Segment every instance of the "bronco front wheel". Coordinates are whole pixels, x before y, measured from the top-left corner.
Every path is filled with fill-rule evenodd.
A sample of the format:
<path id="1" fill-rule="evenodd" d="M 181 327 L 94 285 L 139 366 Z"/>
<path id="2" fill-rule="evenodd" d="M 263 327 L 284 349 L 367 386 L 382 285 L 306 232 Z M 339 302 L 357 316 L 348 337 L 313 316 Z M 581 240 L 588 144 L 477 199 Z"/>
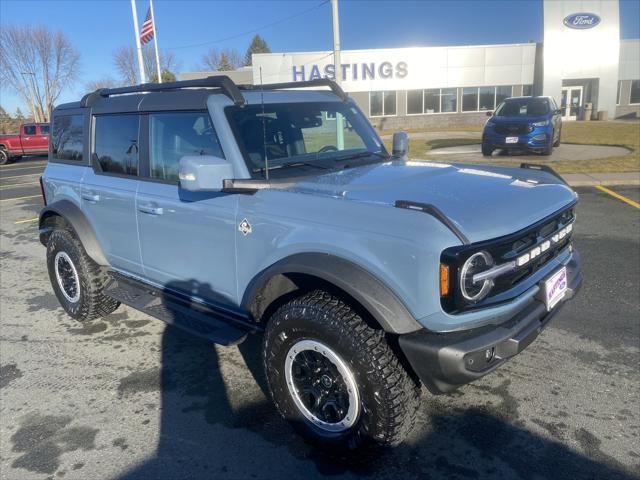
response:
<path id="1" fill-rule="evenodd" d="M 291 301 L 277 310 L 267 325 L 263 347 L 264 365 L 272 397 L 281 415 L 292 423 L 305 439 L 321 447 L 342 452 L 357 450 L 367 446 L 393 446 L 399 444 L 413 428 L 419 403 L 420 387 L 403 367 L 385 339 L 384 332 L 370 327 L 347 303 L 324 291 L 316 290 Z"/>

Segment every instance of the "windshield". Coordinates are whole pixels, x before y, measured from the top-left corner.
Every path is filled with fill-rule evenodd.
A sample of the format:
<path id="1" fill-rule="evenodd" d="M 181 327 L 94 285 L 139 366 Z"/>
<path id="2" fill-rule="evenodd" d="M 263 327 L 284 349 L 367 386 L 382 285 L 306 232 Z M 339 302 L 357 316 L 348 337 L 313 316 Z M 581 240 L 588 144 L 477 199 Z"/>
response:
<path id="1" fill-rule="evenodd" d="M 269 172 L 286 172 L 291 175 L 292 167 L 301 168 L 317 167 L 318 169 L 345 168 L 340 162 L 359 158 L 360 162 L 377 161 L 388 157 L 387 152 L 367 120 L 355 106 L 345 102 L 312 102 L 302 103 L 251 105 L 240 107 L 227 107 L 226 113 L 252 176 L 262 178 L 265 173 L 265 154 L 268 160 Z"/>
<path id="2" fill-rule="evenodd" d="M 531 98 L 509 99 L 502 103 L 496 110 L 494 115 L 499 116 L 540 116 L 549 114 L 550 110 L 548 100 L 545 98 L 529 97 Z"/>

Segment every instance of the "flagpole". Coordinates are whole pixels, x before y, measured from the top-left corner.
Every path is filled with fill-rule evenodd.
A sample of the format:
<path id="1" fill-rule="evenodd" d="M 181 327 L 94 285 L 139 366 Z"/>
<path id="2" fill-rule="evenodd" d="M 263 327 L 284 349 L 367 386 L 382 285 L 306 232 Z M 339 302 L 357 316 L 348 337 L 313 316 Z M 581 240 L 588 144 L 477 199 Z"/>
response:
<path id="1" fill-rule="evenodd" d="M 140 38 L 135 0 L 131 0 L 132 11 L 136 43 L 139 68 L 140 76 L 140 84 L 146 83 L 143 59 Z"/>
<path id="2" fill-rule="evenodd" d="M 150 2 L 150 10 L 152 23 L 153 27 L 154 37 L 155 54 L 158 79 L 158 83 L 162 83 L 161 70 L 160 60 L 158 48 L 157 36 L 157 27 L 155 21 L 153 5 L 153 1 L 149 0 Z"/>

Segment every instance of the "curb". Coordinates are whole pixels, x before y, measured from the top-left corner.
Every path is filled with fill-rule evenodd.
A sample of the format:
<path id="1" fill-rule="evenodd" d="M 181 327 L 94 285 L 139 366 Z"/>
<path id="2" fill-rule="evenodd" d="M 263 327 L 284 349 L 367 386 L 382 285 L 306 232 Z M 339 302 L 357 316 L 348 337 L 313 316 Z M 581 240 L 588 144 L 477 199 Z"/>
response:
<path id="1" fill-rule="evenodd" d="M 611 180 L 605 181 L 591 180 L 593 181 L 585 180 L 577 180 L 575 181 L 567 180 L 568 185 L 572 187 L 602 186 L 640 186 L 640 180 Z"/>

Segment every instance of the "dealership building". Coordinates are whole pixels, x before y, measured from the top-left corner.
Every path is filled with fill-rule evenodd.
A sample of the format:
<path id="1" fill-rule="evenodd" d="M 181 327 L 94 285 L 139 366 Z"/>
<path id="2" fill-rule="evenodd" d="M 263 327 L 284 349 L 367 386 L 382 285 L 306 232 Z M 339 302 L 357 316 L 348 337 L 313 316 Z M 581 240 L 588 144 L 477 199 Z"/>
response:
<path id="1" fill-rule="evenodd" d="M 338 76 L 344 89 L 358 104 L 375 125 L 382 129 L 438 127 L 452 125 L 481 123 L 486 119 L 486 111 L 492 111 L 505 97 L 527 95 L 547 95 L 555 98 L 565 120 L 636 118 L 640 115 L 640 39 L 620 40 L 619 1 L 611 0 L 570 1 L 544 0 L 543 39 L 541 43 L 355 50 L 341 50 L 341 66 L 335 71 L 332 51 L 253 54 L 253 66 L 231 72 L 188 72 L 181 75 L 182 79 L 196 78 L 217 73 L 229 74 L 237 83 L 270 83 L 299 81 Z"/>

